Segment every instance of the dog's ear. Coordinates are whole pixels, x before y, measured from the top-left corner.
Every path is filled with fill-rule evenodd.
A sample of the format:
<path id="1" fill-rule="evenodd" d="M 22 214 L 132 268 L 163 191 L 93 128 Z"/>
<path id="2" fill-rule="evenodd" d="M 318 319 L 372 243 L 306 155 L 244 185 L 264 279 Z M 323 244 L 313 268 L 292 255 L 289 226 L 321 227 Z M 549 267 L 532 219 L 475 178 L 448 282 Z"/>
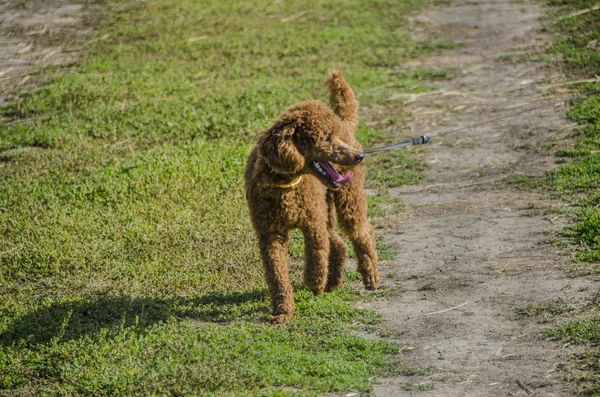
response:
<path id="1" fill-rule="evenodd" d="M 292 174 L 297 172 L 304 168 L 305 162 L 304 156 L 299 152 L 293 141 L 293 138 L 295 130 L 294 126 L 289 124 L 283 125 L 277 123 L 260 136 L 257 143 L 260 155 L 273 170 L 279 173 Z"/>

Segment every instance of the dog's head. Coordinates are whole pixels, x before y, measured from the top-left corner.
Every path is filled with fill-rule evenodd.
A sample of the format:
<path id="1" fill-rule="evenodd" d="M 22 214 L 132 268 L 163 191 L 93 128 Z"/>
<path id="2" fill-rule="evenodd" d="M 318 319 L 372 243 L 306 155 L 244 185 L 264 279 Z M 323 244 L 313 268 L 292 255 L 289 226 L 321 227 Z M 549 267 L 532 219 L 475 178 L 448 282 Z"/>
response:
<path id="1" fill-rule="evenodd" d="M 298 174 L 312 173 L 326 186 L 331 189 L 339 189 L 343 183 L 350 181 L 354 174 L 350 171 L 343 176 L 339 174 L 332 164 L 348 166 L 355 166 L 365 158 L 360 149 L 353 148 L 342 140 L 343 123 L 325 104 L 315 101 L 309 101 L 297 105 L 287 110 L 273 126 L 259 137 L 258 146 L 260 155 L 271 169 L 278 173 L 291 175 Z"/>

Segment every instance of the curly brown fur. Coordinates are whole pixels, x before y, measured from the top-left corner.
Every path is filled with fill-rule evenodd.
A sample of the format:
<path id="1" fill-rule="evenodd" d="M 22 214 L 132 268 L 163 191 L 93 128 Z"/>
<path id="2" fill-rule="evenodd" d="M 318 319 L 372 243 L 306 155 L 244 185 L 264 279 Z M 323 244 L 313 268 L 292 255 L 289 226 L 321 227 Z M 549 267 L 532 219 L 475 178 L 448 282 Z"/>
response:
<path id="1" fill-rule="evenodd" d="M 341 228 L 352 242 L 364 284 L 367 289 L 376 289 L 378 284 L 377 259 L 372 228 L 367 220 L 367 205 L 363 188 L 365 173 L 361 146 L 355 138 L 358 116 L 358 104 L 351 89 L 339 71 L 334 71 L 326 81 L 330 94 L 331 109 L 322 101 L 307 101 L 296 104 L 285 111 L 272 127 L 260 134 L 249 156 L 245 172 L 246 194 L 252 223 L 256 231 L 272 304 L 271 323 L 284 323 L 290 319 L 294 310 L 293 292 L 288 275 L 288 231 L 294 228 L 302 230 L 305 242 L 305 258 L 304 283 L 316 295 L 339 288 L 342 284 L 343 268 L 347 258 L 347 248 L 335 229 L 336 213 Z M 338 183 L 315 168 L 315 164 L 332 163 L 341 174 L 351 171 L 355 174 L 351 180 Z"/>

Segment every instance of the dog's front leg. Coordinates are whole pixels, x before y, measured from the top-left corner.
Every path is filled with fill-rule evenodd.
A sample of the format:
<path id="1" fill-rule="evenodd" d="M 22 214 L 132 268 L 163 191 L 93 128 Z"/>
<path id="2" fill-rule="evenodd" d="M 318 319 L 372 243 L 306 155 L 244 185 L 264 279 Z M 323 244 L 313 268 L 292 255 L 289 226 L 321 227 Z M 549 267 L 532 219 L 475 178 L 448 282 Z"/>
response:
<path id="1" fill-rule="evenodd" d="M 378 288 L 379 280 L 377 266 L 377 256 L 374 237 L 371 225 L 368 222 L 364 221 L 349 229 L 348 235 L 352 243 L 356 257 L 358 266 L 358 270 L 362 277 L 363 283 L 367 290 L 374 290 Z"/>
<path id="2" fill-rule="evenodd" d="M 329 235 L 326 228 L 304 228 L 302 231 L 304 235 L 305 247 L 305 255 L 304 284 L 316 295 L 320 295 L 324 291 L 327 281 L 329 259 L 330 247 Z"/>
<path id="3" fill-rule="evenodd" d="M 367 219 L 367 201 L 359 179 L 356 175 L 354 180 L 343 188 L 335 197 L 337 213 L 340 225 L 352 243 L 357 261 L 358 266 L 358 270 L 362 277 L 363 283 L 366 289 L 371 290 L 377 289 L 379 281 L 377 266 L 377 255 L 373 230 Z M 364 171 L 360 171 L 360 174 L 364 175 Z"/>
<path id="4" fill-rule="evenodd" d="M 259 236 L 260 249 L 264 267 L 265 275 L 270 293 L 272 308 L 272 315 L 269 322 L 279 324 L 287 322 L 293 316 L 294 308 L 293 290 L 289 280 L 288 267 L 288 238 L 287 234 L 275 234 L 266 234 Z"/>

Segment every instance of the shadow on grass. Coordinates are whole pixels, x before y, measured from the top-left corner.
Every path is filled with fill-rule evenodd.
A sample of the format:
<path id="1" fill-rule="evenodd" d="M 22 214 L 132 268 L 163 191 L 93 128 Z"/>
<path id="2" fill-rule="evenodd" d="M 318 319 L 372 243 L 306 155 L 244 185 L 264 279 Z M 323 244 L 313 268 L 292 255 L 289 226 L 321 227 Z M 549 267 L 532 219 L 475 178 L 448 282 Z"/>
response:
<path id="1" fill-rule="evenodd" d="M 267 290 L 253 290 L 248 292 L 214 293 L 191 299 L 170 299 L 146 297 L 131 298 L 109 297 L 101 296 L 90 299 L 57 303 L 37 310 L 13 321 L 0 335 L 0 345 L 8 346 L 15 343 L 30 345 L 49 342 L 55 340 L 65 341 L 94 335 L 104 330 L 119 327 L 136 327 L 141 330 L 160 322 L 166 321 L 174 317 L 180 319 L 191 319 L 204 322 L 221 323 L 239 320 L 261 321 L 266 320 L 270 309 Z"/>

